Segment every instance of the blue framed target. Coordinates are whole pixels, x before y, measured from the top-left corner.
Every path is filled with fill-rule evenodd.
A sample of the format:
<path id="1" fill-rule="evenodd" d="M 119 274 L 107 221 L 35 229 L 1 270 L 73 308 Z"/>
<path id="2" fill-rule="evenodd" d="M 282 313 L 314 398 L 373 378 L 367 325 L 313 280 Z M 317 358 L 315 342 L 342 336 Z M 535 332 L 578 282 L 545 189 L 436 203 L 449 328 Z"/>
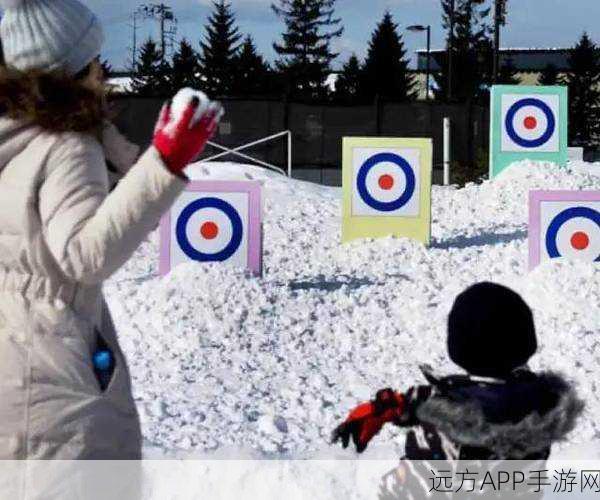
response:
<path id="1" fill-rule="evenodd" d="M 505 122 L 506 132 L 510 141 L 523 148 L 539 148 L 548 143 L 555 134 L 556 130 L 556 124 L 555 111 L 543 100 L 537 97 L 526 97 L 518 100 L 510 106 L 506 114 Z"/>
<path id="2" fill-rule="evenodd" d="M 502 98 L 502 113 L 503 119 L 502 142 L 502 152 L 557 152 L 559 148 L 558 120 L 560 105 L 559 96 L 542 94 L 536 95 L 504 94 Z"/>
<path id="3" fill-rule="evenodd" d="M 249 269 L 257 274 L 261 272 L 262 248 L 260 186 L 257 182 L 192 181 L 161 221 L 161 248 L 160 271 L 163 275 L 179 264 L 189 262 L 197 262 L 201 263 L 214 262 L 226 263 Z"/>
<path id="4" fill-rule="evenodd" d="M 372 156 L 360 167 L 357 178 L 357 189 L 360 196 L 366 204 L 378 211 L 386 212 L 390 212 L 398 210 L 405 206 L 414 196 L 416 184 L 416 177 L 412 167 L 403 157 L 394 153 L 387 152 L 376 154 Z M 388 191 L 392 190 L 397 182 L 396 177 L 396 169 L 393 168 L 387 172 L 377 174 L 377 183 L 369 183 L 369 174 L 373 169 L 382 164 L 389 164 L 397 167 L 404 177 L 405 181 L 403 187 L 398 196 L 391 200 L 382 200 L 380 191 Z"/>
<path id="5" fill-rule="evenodd" d="M 201 262 L 222 262 L 232 257 L 239 248 L 243 237 L 244 225 L 238 212 L 233 205 L 222 199 L 213 197 L 205 197 L 193 201 L 185 207 L 178 217 L 176 224 L 176 236 L 178 245 L 190 259 Z M 223 232 L 223 228 L 227 222 L 230 227 L 226 234 L 224 244 L 214 246 L 213 242 Z M 224 215 L 227 221 L 224 225 L 222 219 L 206 209 L 212 209 L 216 212 Z M 194 234 L 197 228 L 198 238 L 191 238 L 190 233 Z M 192 222 L 198 214 L 199 223 Z M 203 210 L 207 212 L 203 217 Z"/>
<path id="6" fill-rule="evenodd" d="M 393 150 L 385 150 L 366 148 L 355 150 L 355 159 L 353 187 L 353 199 L 352 214 L 358 216 L 417 216 L 419 212 L 420 151 L 415 149 Z"/>
<path id="7" fill-rule="evenodd" d="M 558 213 L 551 221 L 546 231 L 546 249 L 550 258 L 560 258 L 574 250 L 575 252 L 592 251 L 592 253 L 586 252 L 592 261 L 600 261 L 600 251 L 598 251 L 598 245 L 592 245 L 598 235 L 594 234 L 600 232 L 600 212 L 594 208 L 582 206 L 577 206 L 565 209 Z M 566 230 L 566 244 L 560 239 L 560 233 L 562 229 L 570 225 L 576 226 Z"/>
<path id="8" fill-rule="evenodd" d="M 600 262 L 600 191 L 532 191 L 530 195 L 530 266 L 534 267 L 544 260 L 562 258 L 581 260 L 589 262 Z"/>

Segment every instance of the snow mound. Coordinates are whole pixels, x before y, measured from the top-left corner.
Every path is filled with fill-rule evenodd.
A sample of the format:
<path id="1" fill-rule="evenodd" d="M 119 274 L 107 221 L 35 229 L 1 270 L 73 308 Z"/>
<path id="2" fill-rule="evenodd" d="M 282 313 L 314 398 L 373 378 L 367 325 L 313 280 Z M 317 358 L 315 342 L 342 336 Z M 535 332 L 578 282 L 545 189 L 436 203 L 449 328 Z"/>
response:
<path id="1" fill-rule="evenodd" d="M 189 264 L 179 267 L 162 280 L 157 276 L 158 235 L 155 231 L 131 259 L 104 287 L 130 365 L 147 448 L 163 450 L 178 456 L 207 456 L 234 449 L 260 457 L 350 457 L 353 453 L 328 446 L 330 432 L 355 404 L 371 397 L 378 388 L 389 386 L 402 390 L 423 381 L 417 365 L 427 362 L 442 373 L 456 371 L 444 351 L 447 314 L 456 295 L 468 286 L 483 279 L 503 283 L 522 293 L 534 309 L 541 350 L 532 361 L 533 369 L 559 370 L 575 381 L 588 407 L 567 445 L 574 446 L 590 441 L 600 433 L 596 417 L 600 410 L 600 388 L 595 381 L 600 359 L 600 344 L 597 338 L 600 298 L 600 266 L 556 261 L 527 273 L 527 194 L 530 189 L 600 189 L 599 167 L 579 163 L 563 170 L 549 163 L 523 162 L 514 166 L 493 182 L 457 187 L 433 188 L 433 242 L 430 248 L 406 239 L 385 239 L 340 245 L 341 190 L 293 180 L 255 167 L 224 163 L 196 164 L 188 172 L 193 179 L 257 180 L 264 186 L 265 274 L 261 280 L 227 266 Z M 368 452 L 379 458 L 398 456 L 404 438 L 397 429 L 385 429 Z"/>

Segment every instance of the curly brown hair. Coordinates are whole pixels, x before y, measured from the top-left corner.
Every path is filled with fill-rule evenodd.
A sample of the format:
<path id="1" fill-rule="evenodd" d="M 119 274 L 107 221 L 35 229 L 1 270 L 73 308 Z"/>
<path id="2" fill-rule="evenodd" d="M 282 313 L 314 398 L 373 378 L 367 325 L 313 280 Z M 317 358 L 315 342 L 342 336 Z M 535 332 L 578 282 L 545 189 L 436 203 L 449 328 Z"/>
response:
<path id="1" fill-rule="evenodd" d="M 75 78 L 63 72 L 22 71 L 0 66 L 0 113 L 5 114 L 14 119 L 28 120 L 47 130 L 59 132 L 71 131 L 78 132 L 97 132 L 105 119 L 110 118 L 105 93 L 100 93 L 87 87 L 80 78 Z"/>

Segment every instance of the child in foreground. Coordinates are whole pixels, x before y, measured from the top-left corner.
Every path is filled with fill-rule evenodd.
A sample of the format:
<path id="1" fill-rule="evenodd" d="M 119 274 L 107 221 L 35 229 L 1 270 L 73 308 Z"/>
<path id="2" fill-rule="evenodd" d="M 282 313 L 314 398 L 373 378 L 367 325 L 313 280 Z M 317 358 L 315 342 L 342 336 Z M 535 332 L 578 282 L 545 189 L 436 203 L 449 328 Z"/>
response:
<path id="1" fill-rule="evenodd" d="M 572 430 L 583 406 L 572 387 L 561 375 L 549 372 L 534 373 L 525 365 L 538 348 L 532 311 L 518 294 L 502 286 L 490 283 L 480 283 L 468 289 L 457 297 L 449 317 L 447 345 L 450 358 L 468 374 L 436 378 L 428 368 L 421 368 L 429 385 L 415 386 L 402 394 L 389 389 L 378 390 L 374 400 L 357 407 L 333 433 L 333 442 L 341 441 L 345 449 L 351 438 L 360 454 L 386 422 L 411 429 L 406 438 L 405 458 L 411 460 L 544 460 L 548 458 L 553 443 L 562 439 Z"/>

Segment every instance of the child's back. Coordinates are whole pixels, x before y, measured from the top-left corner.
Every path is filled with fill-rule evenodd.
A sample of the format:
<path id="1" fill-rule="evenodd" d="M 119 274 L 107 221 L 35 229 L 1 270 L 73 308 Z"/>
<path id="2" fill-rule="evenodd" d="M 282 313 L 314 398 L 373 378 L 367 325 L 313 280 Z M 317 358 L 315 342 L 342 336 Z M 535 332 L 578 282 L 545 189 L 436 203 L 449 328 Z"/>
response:
<path id="1" fill-rule="evenodd" d="M 525 369 L 513 372 L 505 379 L 494 379 L 471 376 L 453 376 L 437 379 L 429 372 L 425 372 L 430 385 L 412 388 L 406 394 L 405 405 L 402 415 L 396 423 L 401 426 L 415 427 L 407 434 L 406 447 L 406 458 L 434 460 L 534 460 L 547 458 L 553 442 L 563 439 L 572 429 L 582 406 L 574 391 L 561 376 L 550 373 L 535 374 Z"/>

